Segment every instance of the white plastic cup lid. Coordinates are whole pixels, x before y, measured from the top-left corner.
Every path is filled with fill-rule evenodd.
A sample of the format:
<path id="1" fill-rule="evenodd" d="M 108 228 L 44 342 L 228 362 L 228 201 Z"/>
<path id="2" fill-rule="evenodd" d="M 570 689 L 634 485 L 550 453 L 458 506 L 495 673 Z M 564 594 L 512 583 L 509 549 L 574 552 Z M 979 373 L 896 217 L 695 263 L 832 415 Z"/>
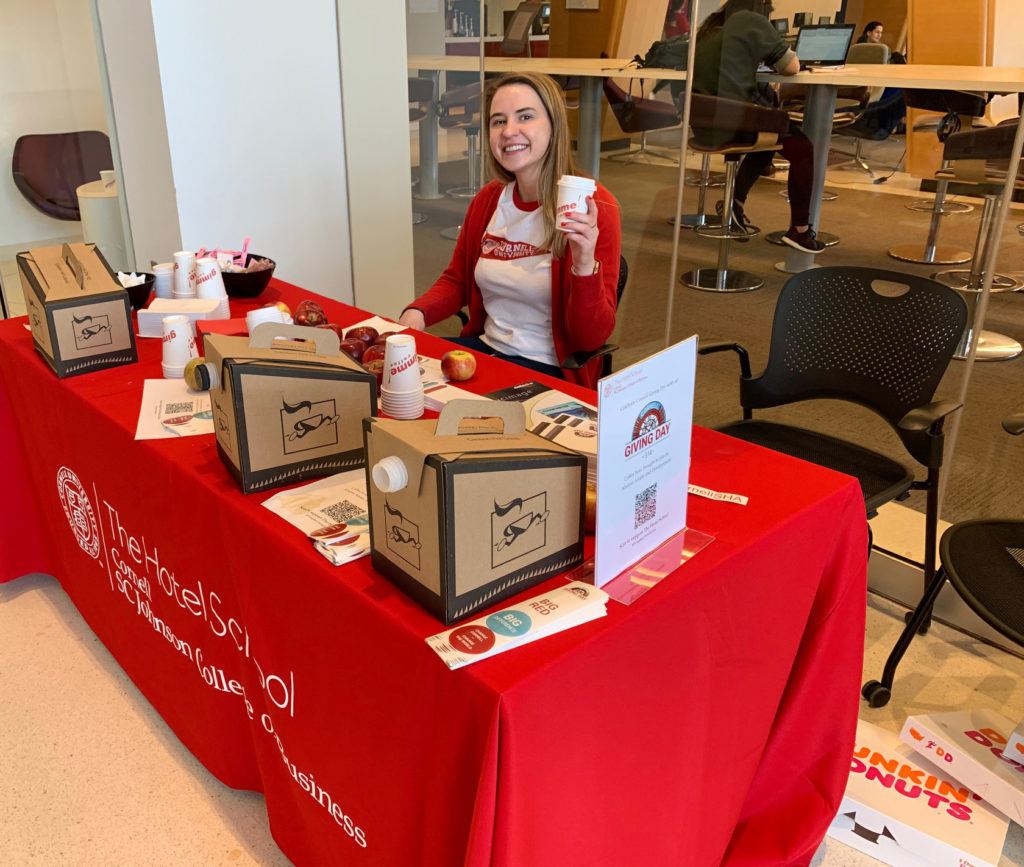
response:
<path id="1" fill-rule="evenodd" d="M 585 189 L 592 192 L 596 190 L 596 183 L 593 179 L 579 176 L 564 175 L 557 181 L 558 185 L 579 189 Z"/>

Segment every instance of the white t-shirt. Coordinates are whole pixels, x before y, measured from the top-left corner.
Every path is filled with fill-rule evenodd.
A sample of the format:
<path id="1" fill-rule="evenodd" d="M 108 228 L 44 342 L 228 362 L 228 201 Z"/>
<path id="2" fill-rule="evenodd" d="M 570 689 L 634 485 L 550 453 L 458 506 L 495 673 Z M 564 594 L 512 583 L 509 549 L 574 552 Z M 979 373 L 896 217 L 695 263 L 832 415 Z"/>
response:
<path id="1" fill-rule="evenodd" d="M 502 192 L 482 239 L 480 256 L 475 269 L 475 280 L 480 289 L 486 314 L 482 340 L 496 351 L 558 366 L 552 337 L 551 284 L 551 252 L 544 248 L 545 238 L 543 215 L 538 203 L 517 202 L 514 182 L 510 182 Z"/>

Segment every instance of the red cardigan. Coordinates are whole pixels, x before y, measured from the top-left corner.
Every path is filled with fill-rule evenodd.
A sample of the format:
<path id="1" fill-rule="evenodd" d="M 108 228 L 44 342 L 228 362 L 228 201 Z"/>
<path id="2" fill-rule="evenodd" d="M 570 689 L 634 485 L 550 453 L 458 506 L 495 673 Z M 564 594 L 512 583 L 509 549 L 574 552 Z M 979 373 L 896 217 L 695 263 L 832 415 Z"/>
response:
<path id="1" fill-rule="evenodd" d="M 595 197 L 598 207 L 598 238 L 594 256 L 601 266 L 597 275 L 578 276 L 571 271 L 572 253 L 568 243 L 562 258 L 552 258 L 552 335 L 557 358 L 563 359 L 577 351 L 593 351 L 606 343 L 615 326 L 621 235 L 619 205 L 607 189 L 598 184 Z M 421 311 L 428 326 L 444 319 L 467 306 L 469 319 L 460 336 L 475 336 L 483 333 L 486 315 L 480 290 L 474 279 L 475 269 L 480 254 L 482 238 L 505 184 L 496 180 L 483 187 L 470 203 L 450 263 L 434 285 L 408 306 Z M 562 369 L 567 380 L 593 388 L 599 376 L 600 360 L 596 359 L 580 370 Z"/>

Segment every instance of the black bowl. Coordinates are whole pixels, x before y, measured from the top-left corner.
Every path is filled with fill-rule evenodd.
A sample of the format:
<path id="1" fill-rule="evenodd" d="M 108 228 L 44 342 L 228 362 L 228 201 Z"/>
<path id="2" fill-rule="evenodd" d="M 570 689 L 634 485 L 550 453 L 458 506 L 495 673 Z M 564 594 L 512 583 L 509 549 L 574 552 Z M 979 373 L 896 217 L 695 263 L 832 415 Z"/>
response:
<path id="1" fill-rule="evenodd" d="M 128 287 L 124 288 L 128 295 L 131 306 L 133 310 L 138 310 L 144 307 L 148 301 L 152 292 L 155 281 L 155 275 L 148 272 L 135 272 L 145 277 L 144 282 L 135 286 Z"/>
<path id="2" fill-rule="evenodd" d="M 276 267 L 276 263 L 268 257 L 252 253 L 247 253 L 246 266 L 255 258 L 266 259 L 272 262 L 270 268 L 254 272 L 235 272 L 223 271 L 223 277 L 226 293 L 231 297 L 253 298 L 261 294 L 267 287 Z"/>

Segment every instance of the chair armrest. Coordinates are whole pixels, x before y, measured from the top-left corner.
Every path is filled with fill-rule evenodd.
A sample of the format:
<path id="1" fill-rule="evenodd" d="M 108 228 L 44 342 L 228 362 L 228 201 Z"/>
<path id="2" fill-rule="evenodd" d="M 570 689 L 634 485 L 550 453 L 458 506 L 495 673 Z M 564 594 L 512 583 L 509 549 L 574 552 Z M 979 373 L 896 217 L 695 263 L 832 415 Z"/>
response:
<path id="1" fill-rule="evenodd" d="M 1011 415 L 1002 421 L 1002 428 L 1008 433 L 1012 435 L 1019 435 L 1024 434 L 1024 412 L 1020 412 Z"/>
<path id="2" fill-rule="evenodd" d="M 945 421 L 948 416 L 962 407 L 961 403 L 943 400 L 930 403 L 924 406 L 915 408 L 909 412 L 899 421 L 898 426 L 901 430 L 909 432 L 927 432 L 931 435 L 936 436 L 940 435 Z"/>
<path id="3" fill-rule="evenodd" d="M 619 347 L 614 344 L 606 344 L 590 352 L 584 351 L 578 351 L 568 356 L 560 362 L 560 367 L 566 369 L 579 369 L 584 367 L 593 360 L 615 352 Z"/>
<path id="4" fill-rule="evenodd" d="M 749 355 L 746 349 L 739 343 L 727 341 L 709 341 L 700 343 L 698 349 L 698 354 L 703 355 L 730 350 L 736 353 L 739 359 L 742 379 L 751 379 L 751 372 Z"/>

